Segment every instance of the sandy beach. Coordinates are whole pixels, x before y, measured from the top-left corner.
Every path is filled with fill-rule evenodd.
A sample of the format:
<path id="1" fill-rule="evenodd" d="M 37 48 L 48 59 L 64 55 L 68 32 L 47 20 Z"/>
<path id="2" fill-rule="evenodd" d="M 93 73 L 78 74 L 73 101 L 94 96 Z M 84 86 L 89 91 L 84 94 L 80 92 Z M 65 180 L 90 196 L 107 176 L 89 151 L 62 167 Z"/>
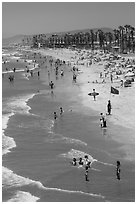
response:
<path id="1" fill-rule="evenodd" d="M 132 84 L 132 87 L 128 87 L 126 88 L 120 87 L 120 80 L 115 79 L 112 85 L 109 78 L 106 79 L 106 84 L 100 82 L 102 81 L 99 76 L 100 72 L 104 73 L 104 65 L 107 63 L 103 61 L 99 63 L 94 64 L 87 66 L 88 59 L 83 61 L 80 61 L 78 65 L 77 62 L 81 53 L 80 52 L 79 57 L 76 51 L 61 50 L 57 49 L 58 50 L 39 51 L 44 55 L 50 55 L 56 58 L 67 61 L 70 61 L 71 64 L 77 66 L 79 70 L 77 82 L 78 82 L 80 89 L 80 91 L 79 96 L 80 96 L 82 101 L 81 101 L 83 105 L 96 111 L 105 113 L 107 112 L 107 101 L 111 99 L 112 105 L 112 116 L 107 118 L 109 124 L 109 122 L 110 122 L 119 126 L 123 126 L 124 127 L 128 130 L 128 134 L 124 134 L 118 135 L 118 138 L 112 138 L 117 140 L 122 143 L 123 143 L 124 140 L 126 146 L 131 145 L 135 143 L 135 87 L 135 83 Z M 97 99 L 95 103 L 89 95 L 88 97 L 88 93 L 89 93 L 94 89 L 101 94 L 97 97 Z M 115 95 L 110 93 L 111 86 L 118 87 L 120 93 L 119 95 Z M 131 147 L 131 160 L 133 159 L 134 161 L 134 148 L 132 149 Z M 97 81 L 96 80 L 101 83 L 91 83 L 95 81 Z M 84 49 L 84 56 L 86 55 Z M 128 151 L 128 157 L 130 153 Z M 128 58 L 129 57 L 125 57 L 125 59 Z M 134 56 L 130 58 L 134 58 Z"/>
<path id="2" fill-rule="evenodd" d="M 135 87 L 133 82 L 131 87 L 120 87 L 119 80 L 114 80 L 113 86 L 118 88 L 120 95 L 114 95 L 110 94 L 110 90 L 111 84 L 109 76 L 105 79 L 107 83 L 93 83 L 93 81 L 102 81 L 99 76 L 100 72 L 104 72 L 104 67 L 105 61 L 89 64 L 89 60 L 86 57 L 88 53 L 82 49 L 80 53 L 67 49 L 58 49 L 36 50 L 21 50 L 16 53 L 22 53 L 18 61 L 26 59 L 25 54 L 29 56 L 29 61 L 22 66 L 19 66 L 15 75 L 14 86 L 10 84 L 7 77 L 10 73 L 6 72 L 4 67 L 3 88 L 3 186 L 3 202 L 21 202 L 31 201 L 42 202 L 103 202 L 110 201 L 121 202 L 134 201 L 134 192 L 135 168 L 134 164 L 135 158 L 135 119 L 134 114 L 135 106 Z M 84 168 L 73 167 L 70 163 L 75 156 L 78 160 L 81 156 L 83 159 L 86 153 L 92 164 L 89 173 L 90 183 L 84 181 Z M 65 60 L 66 64 L 60 66 L 64 71 L 64 76 L 56 78 L 54 68 L 50 64 L 51 57 L 43 58 L 50 55 L 54 59 Z M 106 113 L 106 105 L 110 98 L 112 105 L 112 115 L 107 116 L 107 130 L 100 129 L 100 112 Z M 117 160 L 121 160 L 122 165 L 121 181 L 116 180 L 115 169 Z M 76 84 L 72 82 L 72 69 L 74 65 L 78 68 Z M 99 93 L 95 101 L 87 94 L 94 89 Z M 26 73 L 26 65 L 35 72 L 33 77 Z M 51 79 L 56 84 L 52 94 L 49 85 Z M 63 107 L 64 112 L 62 116 L 59 116 L 59 107 Z M 53 115 L 53 111 L 57 111 L 58 118 L 55 122 Z M 34 66 L 34 53 L 37 53 L 36 61 Z M 79 59 L 82 55 L 86 56 L 84 60 Z M 48 71 L 50 71 L 50 78 L 49 80 Z M 40 76 L 37 75 L 40 70 Z"/>

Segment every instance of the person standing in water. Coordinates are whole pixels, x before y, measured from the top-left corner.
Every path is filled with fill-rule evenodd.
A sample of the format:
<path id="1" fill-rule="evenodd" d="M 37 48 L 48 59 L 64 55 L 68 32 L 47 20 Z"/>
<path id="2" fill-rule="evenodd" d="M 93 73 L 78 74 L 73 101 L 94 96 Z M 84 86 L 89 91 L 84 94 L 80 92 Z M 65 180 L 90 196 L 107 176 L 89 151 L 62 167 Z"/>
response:
<path id="1" fill-rule="evenodd" d="M 51 81 L 49 84 L 52 90 L 54 87 L 54 83 Z"/>
<path id="2" fill-rule="evenodd" d="M 54 117 L 55 121 L 57 118 L 57 114 L 58 113 L 54 112 Z"/>
<path id="3" fill-rule="evenodd" d="M 120 170 L 121 172 L 120 167 L 120 161 L 117 161 L 116 174 L 118 180 L 120 180 Z"/>
<path id="4" fill-rule="evenodd" d="M 85 181 L 89 181 L 88 172 L 88 170 L 89 168 L 87 164 L 85 167 Z"/>
<path id="5" fill-rule="evenodd" d="M 63 109 L 64 108 L 60 107 L 60 115 L 64 114 L 63 113 Z"/>
<path id="6" fill-rule="evenodd" d="M 87 155 L 85 155 L 85 181 L 89 181 L 89 179 L 88 172 L 90 167 L 90 163 Z"/>

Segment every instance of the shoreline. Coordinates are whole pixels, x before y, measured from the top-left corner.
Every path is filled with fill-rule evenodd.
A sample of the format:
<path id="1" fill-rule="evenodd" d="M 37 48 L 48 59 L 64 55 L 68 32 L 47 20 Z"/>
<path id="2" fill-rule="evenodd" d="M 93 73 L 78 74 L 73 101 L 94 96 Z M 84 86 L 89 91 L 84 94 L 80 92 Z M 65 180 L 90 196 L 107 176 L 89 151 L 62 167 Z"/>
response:
<path id="1" fill-rule="evenodd" d="M 65 190 L 62 189 L 53 188 L 51 187 L 53 186 L 50 187 L 45 189 L 49 190 L 53 191 L 51 190 L 55 191 L 53 190 L 57 191 L 55 190 L 62 192 L 62 191 L 63 190 L 63 191 L 63 192 L 72 193 L 72 191 L 68 192 L 70 191 L 68 190 L 63 189 Z M 31 99 L 29 99 L 26 103 L 27 107 L 28 106 L 30 105 L 27 105 L 33 103 L 33 98 Z M 31 112 L 31 109 L 27 110 L 30 112 Z M 93 196 L 95 195 L 93 194 L 92 194 Z M 35 93 L 34 95 L 36 95 Z M 82 193 L 84 193 L 83 191 Z M 41 83 L 41 82 L 40 81 L 40 83 Z M 41 94 L 41 93 L 40 92 L 40 94 Z M 92 113 L 92 110 L 91 111 Z M 96 112 L 97 112 L 97 111 L 96 110 Z M 52 193 L 52 192 L 51 191 L 51 193 Z M 74 191 L 74 193 L 75 193 L 75 192 Z M 34 195 L 35 195 L 35 194 L 34 193 Z M 36 194 L 36 196 L 37 196 L 37 195 Z M 39 196 L 38 195 L 38 197 L 39 197 Z"/>

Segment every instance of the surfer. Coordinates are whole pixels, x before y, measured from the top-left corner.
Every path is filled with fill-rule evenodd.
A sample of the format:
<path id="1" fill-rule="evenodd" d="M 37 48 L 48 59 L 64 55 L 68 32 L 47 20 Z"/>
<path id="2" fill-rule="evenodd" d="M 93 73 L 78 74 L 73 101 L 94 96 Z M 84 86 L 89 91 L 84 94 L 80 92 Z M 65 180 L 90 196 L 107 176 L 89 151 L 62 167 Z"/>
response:
<path id="1" fill-rule="evenodd" d="M 118 180 L 120 180 L 120 161 L 117 161 L 116 174 Z"/>
<path id="2" fill-rule="evenodd" d="M 96 96 L 95 89 L 93 89 L 93 94 L 94 102 L 96 100 Z"/>

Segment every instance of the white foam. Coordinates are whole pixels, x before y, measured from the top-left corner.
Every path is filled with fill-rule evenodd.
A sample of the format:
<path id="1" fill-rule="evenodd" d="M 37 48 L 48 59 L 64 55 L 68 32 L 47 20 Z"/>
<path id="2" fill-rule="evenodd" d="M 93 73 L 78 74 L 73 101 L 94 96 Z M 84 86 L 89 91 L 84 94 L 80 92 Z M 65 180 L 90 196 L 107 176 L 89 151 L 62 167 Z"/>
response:
<path id="1" fill-rule="evenodd" d="M 103 195 L 99 194 L 87 193 L 88 192 L 79 191 L 69 190 L 57 188 L 51 188 L 43 186 L 41 182 L 32 180 L 28 178 L 23 177 L 13 173 L 14 172 L 4 167 L 2 167 L 2 172 L 3 178 L 2 182 L 4 187 L 9 188 L 13 186 L 15 187 L 19 187 L 25 185 L 35 185 L 40 189 L 52 191 L 56 191 L 68 193 L 73 193 L 86 195 L 94 197 L 105 198 Z M 16 197 L 15 195 L 12 199 L 16 199 Z M 20 196 L 20 201 L 22 201 L 21 198 Z M 34 199 L 37 198 L 36 196 Z M 29 195 L 28 193 L 27 195 Z M 11 199 L 9 200 L 11 201 Z M 27 199 L 26 201 L 28 201 Z M 24 200 L 24 197 L 23 198 Z M 30 197 L 29 198 L 30 200 Z"/>
<path id="2" fill-rule="evenodd" d="M 97 194 L 89 193 L 81 191 L 68 190 L 57 188 L 47 188 L 45 187 L 46 190 L 50 190 L 63 192 L 70 193 L 81 194 L 90 196 L 95 197 L 101 198 L 103 199 L 106 197 L 100 194 Z"/>
<path id="3" fill-rule="evenodd" d="M 11 111 L 15 113 L 25 114 L 29 114 L 29 110 L 32 109 L 26 104 L 29 99 L 33 98 L 36 94 L 28 94 L 24 95 L 20 95 L 15 97 L 6 98 L 8 99 L 4 102 L 4 107 L 2 108 L 8 111 Z"/>
<path id="4" fill-rule="evenodd" d="M 90 155 L 84 152 L 78 150 L 72 149 L 67 153 L 66 153 L 59 155 L 70 159 L 76 158 L 77 159 L 79 159 L 80 157 L 84 159 L 85 159 L 85 155 L 87 155 L 90 162 L 92 163 L 98 160 L 95 159 Z"/>
<path id="5" fill-rule="evenodd" d="M 105 165 L 112 166 L 116 166 L 113 164 L 104 162 L 98 161 L 97 162 L 102 164 Z"/>
<path id="6" fill-rule="evenodd" d="M 13 138 L 6 136 L 3 134 L 2 137 L 2 155 L 6 154 L 10 152 L 10 148 L 11 149 L 16 147 L 16 144 Z"/>
<path id="7" fill-rule="evenodd" d="M 3 167 L 2 168 L 2 181 L 3 187 L 9 188 L 10 187 L 17 187 L 25 185 L 33 184 L 38 186 L 39 187 L 45 187 L 38 181 L 34 181 L 28 178 L 23 177 L 18 175 L 14 173 L 12 172 L 14 171 L 7 169 L 9 168 Z"/>
<path id="8" fill-rule="evenodd" d="M 2 117 L 2 155 L 6 154 L 11 151 L 8 150 L 17 146 L 16 145 L 16 144 L 13 138 L 9 137 L 4 134 L 6 127 L 7 129 L 8 122 L 10 117 L 14 115 L 13 111 L 12 113 L 6 114 L 5 113 Z"/>
<path id="9" fill-rule="evenodd" d="M 10 199 L 5 202 L 35 202 L 41 198 L 37 197 L 36 197 L 27 192 L 19 191 L 17 191 L 15 195 Z"/>
<path id="10" fill-rule="evenodd" d="M 95 159 L 90 155 L 86 153 L 79 150 L 72 149 L 67 153 L 66 153 L 59 155 L 59 156 L 67 158 L 72 160 L 74 158 L 78 159 L 77 160 L 81 157 L 83 160 L 84 162 L 85 160 L 85 155 L 87 155 L 89 160 L 91 163 L 92 164 L 94 162 L 100 163 L 104 165 L 112 166 L 116 166 L 115 165 L 110 163 L 102 162 L 96 159 Z M 101 170 L 93 169 L 94 170 L 100 171 Z"/>
<path id="11" fill-rule="evenodd" d="M 4 131 L 7 127 L 8 123 L 10 117 L 14 115 L 14 113 L 12 112 L 10 113 L 9 113 L 2 115 L 2 128 Z"/>
<path id="12" fill-rule="evenodd" d="M 66 137 L 65 137 L 61 134 L 52 133 L 54 132 L 51 130 L 48 132 L 51 133 L 50 137 L 45 139 L 45 142 L 55 143 L 56 142 L 62 143 L 60 142 L 69 144 L 82 145 L 87 146 L 87 143 L 84 142 L 80 140 L 72 138 Z"/>

